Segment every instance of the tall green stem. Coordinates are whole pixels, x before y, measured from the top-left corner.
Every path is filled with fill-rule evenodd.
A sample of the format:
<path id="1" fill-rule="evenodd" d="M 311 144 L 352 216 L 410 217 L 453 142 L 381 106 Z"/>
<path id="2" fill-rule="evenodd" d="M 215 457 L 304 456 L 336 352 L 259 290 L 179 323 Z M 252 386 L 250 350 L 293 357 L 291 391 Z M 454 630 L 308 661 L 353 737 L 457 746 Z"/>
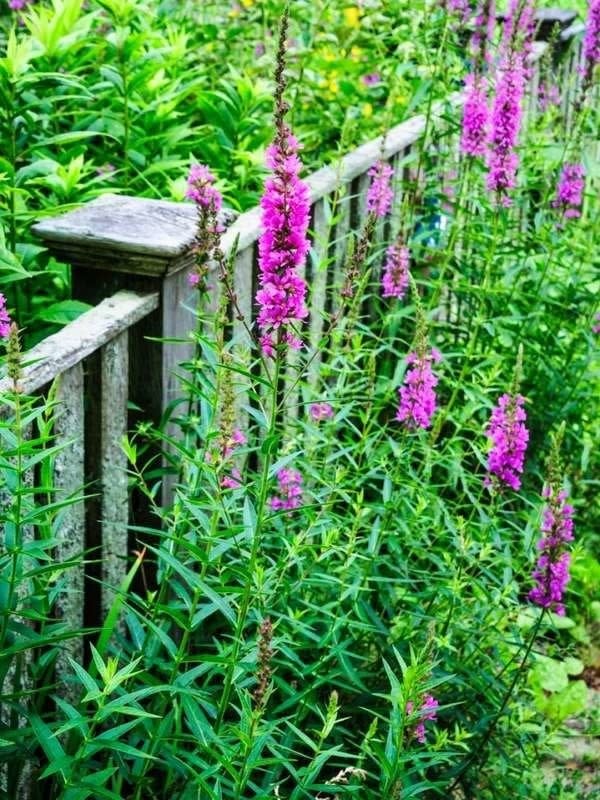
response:
<path id="1" fill-rule="evenodd" d="M 243 640 L 243 633 L 250 607 L 257 563 L 260 552 L 261 538 L 269 481 L 269 474 L 273 447 L 269 447 L 268 451 L 264 453 L 256 515 L 256 521 L 246 580 L 240 605 L 234 635 L 234 641 L 230 664 L 226 675 L 223 692 L 219 706 L 215 726 L 215 736 L 218 732 L 229 704 L 236 665 L 239 658 Z M 276 434 L 278 406 L 277 400 L 282 356 L 279 352 L 276 359 L 272 388 L 272 400 L 270 422 L 267 437 L 271 442 Z"/>

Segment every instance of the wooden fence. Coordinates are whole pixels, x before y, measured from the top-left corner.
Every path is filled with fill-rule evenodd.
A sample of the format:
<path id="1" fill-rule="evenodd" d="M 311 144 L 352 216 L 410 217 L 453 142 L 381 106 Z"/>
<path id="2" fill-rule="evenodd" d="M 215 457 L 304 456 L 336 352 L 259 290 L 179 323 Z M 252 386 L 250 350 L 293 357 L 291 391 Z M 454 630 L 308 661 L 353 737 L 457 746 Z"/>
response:
<path id="1" fill-rule="evenodd" d="M 33 229 L 54 256 L 72 266 L 73 296 L 95 307 L 27 353 L 21 388 L 29 394 L 43 393 L 57 380 L 57 397 L 63 407 L 57 423 L 56 438 L 65 447 L 56 465 L 56 487 L 67 497 L 87 486 L 98 495 L 72 507 L 65 515 L 57 557 L 62 560 L 79 555 L 91 547 L 101 548 L 103 608 L 110 599 L 110 587 L 118 586 L 127 564 L 127 535 L 133 512 L 127 494 L 126 462 L 119 443 L 131 424 L 128 406 L 136 405 L 148 419 L 157 421 L 179 390 L 175 367 L 190 354 L 189 331 L 194 330 L 194 291 L 187 282 L 194 261 L 195 211 L 193 205 L 108 194 L 66 214 L 39 222 Z M 334 294 L 340 284 L 348 231 L 359 229 L 366 215 L 365 202 L 369 169 L 382 158 L 393 165 L 396 213 L 402 200 L 402 188 L 426 129 L 429 144 L 446 135 L 456 148 L 460 96 L 434 105 L 429 121 L 424 114 L 408 120 L 343 157 L 337 166 L 322 168 L 308 177 L 312 210 L 312 250 L 305 272 L 310 291 L 307 337 L 312 348 L 318 348 L 326 312 L 335 302 Z M 227 253 L 237 244 L 234 273 L 236 300 L 246 319 L 252 322 L 257 281 L 257 242 L 260 232 L 260 208 L 255 208 L 238 216 L 224 233 L 223 246 Z M 569 45 L 560 68 L 559 86 L 564 87 L 565 110 L 572 101 L 572 77 L 581 59 L 581 27 L 573 27 L 562 33 L 562 41 Z M 84 567 L 72 571 L 72 585 L 59 601 L 61 612 L 75 630 L 83 625 L 85 600 L 83 596 Z M 531 111 L 535 109 L 546 44 L 537 42 L 531 64 Z M 241 348 L 250 346 L 243 326 L 236 319 L 233 332 Z M 10 387 L 6 378 L 0 384 L 0 393 Z"/>

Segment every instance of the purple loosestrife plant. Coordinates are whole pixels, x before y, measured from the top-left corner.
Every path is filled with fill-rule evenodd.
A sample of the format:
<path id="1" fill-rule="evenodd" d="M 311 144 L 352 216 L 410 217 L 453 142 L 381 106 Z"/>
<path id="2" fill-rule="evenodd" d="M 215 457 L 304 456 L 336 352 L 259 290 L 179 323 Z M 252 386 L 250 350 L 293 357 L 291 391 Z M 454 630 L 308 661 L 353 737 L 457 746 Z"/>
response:
<path id="1" fill-rule="evenodd" d="M 516 184 L 516 177 L 519 159 L 516 149 L 518 144 L 523 114 L 523 105 L 526 77 L 526 59 L 530 46 L 533 22 L 533 6 L 530 0 L 512 0 L 508 16 L 505 23 L 501 52 L 501 59 L 498 73 L 490 123 L 489 148 L 487 162 L 488 170 L 487 187 L 495 193 L 502 204 L 508 206 L 512 203 L 508 193 Z"/>
<path id="2" fill-rule="evenodd" d="M 520 476 L 523 470 L 524 461 L 529 435 L 526 425 L 526 413 L 524 407 L 524 398 L 519 394 L 511 394 L 505 393 L 499 398 L 498 405 L 493 409 L 489 425 L 486 434 L 492 442 L 492 448 L 489 453 L 487 462 L 488 472 L 485 481 L 486 486 L 491 487 L 498 483 L 506 485 L 516 491 L 520 489 L 521 483 Z"/>
<path id="3" fill-rule="evenodd" d="M 581 209 L 583 202 L 583 193 L 585 185 L 585 171 L 583 165 L 576 163 L 568 163 L 563 165 L 557 186 L 556 195 L 552 205 L 561 210 L 564 219 L 571 219 L 581 217 Z"/>
<path id="4" fill-rule="evenodd" d="M 385 217 L 390 212 L 393 200 L 393 190 L 391 184 L 394 169 L 384 161 L 380 161 L 369 169 L 368 175 L 372 178 L 368 191 L 366 203 L 367 215 L 366 220 L 355 243 L 351 241 L 346 258 L 344 282 L 341 288 L 341 296 L 348 300 L 354 297 L 356 286 L 360 279 L 362 268 L 366 261 L 376 228 L 377 220 Z"/>
<path id="5" fill-rule="evenodd" d="M 393 191 L 391 185 L 391 179 L 393 175 L 393 168 L 387 163 L 381 161 L 369 169 L 368 175 L 372 178 L 367 197 L 367 212 L 379 218 L 385 217 L 390 211 L 393 199 Z"/>
<path id="6" fill-rule="evenodd" d="M 363 85 L 369 88 L 380 85 L 382 81 L 381 74 L 377 72 L 367 73 L 361 77 L 361 81 Z"/>
<path id="7" fill-rule="evenodd" d="M 570 554 L 567 547 L 573 540 L 573 522 L 574 508 L 566 502 L 567 494 L 555 484 L 551 483 L 544 488 L 543 495 L 546 505 L 543 511 L 541 530 L 543 535 L 538 544 L 539 556 L 532 577 L 535 583 L 528 595 L 530 601 L 542 608 L 551 610 L 561 616 L 565 614 L 565 607 L 563 601 L 564 593 L 569 580 Z"/>
<path id="8" fill-rule="evenodd" d="M 399 388 L 400 404 L 396 414 L 396 420 L 403 423 L 409 429 L 413 430 L 419 428 L 425 429 L 429 428 L 436 409 L 436 399 L 435 388 L 438 382 L 438 378 L 433 371 L 432 364 L 441 361 L 441 354 L 434 348 L 429 351 L 417 351 L 409 353 L 406 360 L 410 367 L 406 372 L 403 386 Z"/>
<path id="9" fill-rule="evenodd" d="M 282 468 L 277 472 L 278 490 L 278 494 L 270 498 L 270 505 L 273 510 L 291 510 L 299 508 L 302 502 L 302 485 L 303 479 L 301 473 L 296 470 L 289 468 Z"/>
<path id="10" fill-rule="evenodd" d="M 440 362 L 442 358 L 440 352 L 435 348 L 430 348 L 428 340 L 427 324 L 416 285 L 410 278 L 412 292 L 416 308 L 416 330 L 414 350 L 407 355 L 406 360 L 409 366 L 405 374 L 403 384 L 399 389 L 400 402 L 396 415 L 396 420 L 404 424 L 407 429 L 412 430 L 429 428 L 437 405 L 437 400 L 435 390 L 438 380 L 433 371 L 433 364 Z"/>
<path id="11" fill-rule="evenodd" d="M 475 74 L 471 74 L 466 77 L 465 96 L 463 108 L 462 130 L 460 146 L 463 153 L 470 156 L 483 156 L 486 151 L 486 144 L 488 129 L 489 113 L 487 95 L 487 82 L 485 77 Z"/>
<path id="12" fill-rule="evenodd" d="M 308 187 L 299 177 L 302 165 L 298 156 L 299 144 L 285 120 L 288 107 L 283 98 L 286 85 L 285 72 L 285 53 L 288 18 L 284 18 L 279 40 L 275 78 L 275 137 L 267 152 L 267 164 L 272 174 L 267 180 L 261 201 L 262 215 L 262 231 L 259 241 L 259 288 L 256 298 L 259 307 L 258 320 L 263 352 L 269 357 L 274 357 L 278 346 L 284 343 L 298 350 L 302 343 L 293 332 L 292 326 L 302 321 L 309 314 L 305 304 L 306 283 L 299 273 L 310 247 L 307 235 L 310 207 Z"/>
<path id="13" fill-rule="evenodd" d="M 334 415 L 333 407 L 328 402 L 321 402 L 319 403 L 315 403 L 310 406 L 309 413 L 312 419 L 317 422 L 325 420 L 332 419 Z"/>
<path id="14" fill-rule="evenodd" d="M 222 206 L 222 196 L 218 189 L 214 186 L 215 178 L 211 171 L 205 166 L 200 164 L 192 164 L 187 181 L 186 197 L 195 203 L 197 211 L 197 229 L 194 246 L 195 260 L 195 268 L 188 276 L 188 281 L 190 285 L 203 291 L 207 288 L 205 282 L 209 267 L 209 263 L 220 243 L 220 236 L 222 229 L 218 221 L 218 214 Z"/>
<path id="15" fill-rule="evenodd" d="M 8 339 L 11 329 L 11 319 L 6 306 L 6 299 L 4 294 L 0 293 L 0 338 L 4 339 Z"/>
<path id="16" fill-rule="evenodd" d="M 410 253 L 408 247 L 403 244 L 400 238 L 388 248 L 382 278 L 382 294 L 384 298 L 388 298 L 393 297 L 401 299 L 405 296 L 409 284 L 410 276 L 409 270 L 410 258 Z"/>
<path id="17" fill-rule="evenodd" d="M 424 744 L 426 740 L 426 736 L 425 721 L 435 721 L 437 718 L 437 710 L 439 703 L 432 695 L 426 694 L 423 698 L 419 711 L 419 721 L 414 727 L 411 733 L 416 738 L 419 743 Z M 406 705 L 406 713 L 410 715 L 414 712 L 414 705 L 412 701 L 408 701 Z"/>
<path id="18" fill-rule="evenodd" d="M 583 87 L 584 91 L 591 85 L 594 70 L 597 64 L 600 63 L 600 0 L 591 0 L 586 23 L 586 30 L 583 43 L 584 73 Z"/>

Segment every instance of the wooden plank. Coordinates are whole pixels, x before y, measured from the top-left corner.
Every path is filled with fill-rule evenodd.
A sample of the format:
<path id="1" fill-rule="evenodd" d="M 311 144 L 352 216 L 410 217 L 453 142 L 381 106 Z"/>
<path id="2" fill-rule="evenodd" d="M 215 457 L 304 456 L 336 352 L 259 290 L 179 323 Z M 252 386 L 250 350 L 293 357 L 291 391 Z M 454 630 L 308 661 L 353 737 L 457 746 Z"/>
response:
<path id="1" fill-rule="evenodd" d="M 233 265 L 233 286 L 236 297 L 237 306 L 248 327 L 252 327 L 253 317 L 254 262 L 254 248 L 251 244 L 238 252 Z M 245 347 L 251 347 L 251 341 L 243 322 L 237 318 L 236 310 L 234 308 L 233 313 L 234 318 L 233 327 L 235 341 Z"/>
<path id="2" fill-rule="evenodd" d="M 102 611 L 106 615 L 114 599 L 114 590 L 118 588 L 127 570 L 128 540 L 128 494 L 127 459 L 120 444 L 128 429 L 128 414 L 129 340 L 128 331 L 124 332 L 103 347 L 101 354 L 101 468 L 102 582 Z"/>
<path id="3" fill-rule="evenodd" d="M 252 341 L 247 329 L 253 329 L 253 303 L 255 256 L 255 246 L 251 244 L 238 252 L 233 264 L 233 288 L 236 298 L 237 309 L 233 308 L 233 339 L 236 344 L 235 359 L 239 366 L 250 368 Z M 248 431 L 248 413 L 243 409 L 249 405 L 249 378 L 239 373 L 232 373 L 235 389 L 236 423 L 243 431 Z M 238 318 L 238 311 L 242 315 L 244 322 Z"/>
<path id="4" fill-rule="evenodd" d="M 312 247 L 310 256 L 313 261 L 312 277 L 309 302 L 310 313 L 309 326 L 310 363 L 308 379 L 313 388 L 317 386 L 319 377 L 320 365 L 322 356 L 319 345 L 322 338 L 325 318 L 325 305 L 327 290 L 329 240 L 331 229 L 326 199 L 320 199 L 315 204 L 313 210 L 312 237 Z"/>
<path id="5" fill-rule="evenodd" d="M 97 306 L 70 323 L 57 333 L 50 336 L 24 355 L 24 364 L 20 386 L 24 393 L 32 394 L 51 382 L 58 376 L 73 367 L 127 328 L 133 325 L 158 306 L 158 294 L 139 295 L 128 291 L 122 291 L 103 301 Z M 7 378 L 0 380 L 0 392 L 10 391 L 11 381 Z"/>
<path id="6" fill-rule="evenodd" d="M 58 404 L 55 422 L 55 443 L 64 447 L 56 456 L 53 475 L 58 500 L 75 497 L 81 494 L 84 484 L 84 379 L 83 364 L 79 362 L 64 371 L 58 379 L 56 397 Z M 62 575 L 63 586 L 56 601 L 57 616 L 73 631 L 81 629 L 83 625 L 84 593 L 84 563 L 79 563 Z M 59 563 L 75 559 L 82 559 L 85 539 L 85 514 L 83 501 L 79 500 L 62 511 L 61 525 L 57 528 L 57 536 L 60 541 L 56 549 L 56 558 Z M 68 656 L 79 663 L 83 663 L 83 642 L 81 637 L 65 640 L 62 654 L 58 657 L 56 666 L 59 690 L 67 697 L 75 698 L 80 689 L 72 677 L 73 671 L 67 660 Z"/>
<path id="7" fill-rule="evenodd" d="M 41 220 L 33 226 L 34 233 L 46 242 L 61 243 L 70 246 L 75 243 L 89 253 L 118 254 L 123 262 L 127 262 L 129 254 L 151 256 L 150 260 L 144 258 L 145 271 L 149 274 L 164 274 L 164 260 L 176 260 L 192 250 L 197 230 L 197 212 L 194 203 L 176 203 L 168 201 L 107 193 L 80 207 L 60 215 Z M 221 224 L 229 224 L 236 215 L 231 209 L 224 209 L 219 216 Z"/>

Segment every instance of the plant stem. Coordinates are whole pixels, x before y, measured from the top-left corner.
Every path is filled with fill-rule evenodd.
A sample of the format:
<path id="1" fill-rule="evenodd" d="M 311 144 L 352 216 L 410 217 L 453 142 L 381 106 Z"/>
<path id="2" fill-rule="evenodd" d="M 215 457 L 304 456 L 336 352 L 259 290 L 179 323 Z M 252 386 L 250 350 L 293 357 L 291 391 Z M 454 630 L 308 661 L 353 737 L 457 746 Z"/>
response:
<path id="1" fill-rule="evenodd" d="M 524 670 L 528 659 L 544 618 L 546 609 L 543 608 L 533 629 L 522 659 L 515 672 L 503 699 L 499 709 L 494 716 L 477 748 L 473 747 L 469 755 L 465 760 L 448 791 L 449 797 L 454 788 L 458 785 L 462 777 L 472 764 L 476 763 L 484 757 L 485 749 L 491 738 L 509 702 L 516 685 Z"/>
<path id="2" fill-rule="evenodd" d="M 268 489 L 272 447 L 264 454 L 256 516 L 256 523 L 248 567 L 248 572 L 235 628 L 233 649 L 231 659 L 225 680 L 223 692 L 218 710 L 214 734 L 218 734 L 229 703 L 232 688 L 235 669 L 241 651 L 243 632 L 250 606 L 257 562 L 260 550 L 262 527 Z M 275 368 L 272 387 L 272 400 L 270 424 L 267 436 L 269 440 L 275 435 L 277 422 L 278 402 L 278 389 L 282 357 L 279 351 L 275 361 Z"/>

